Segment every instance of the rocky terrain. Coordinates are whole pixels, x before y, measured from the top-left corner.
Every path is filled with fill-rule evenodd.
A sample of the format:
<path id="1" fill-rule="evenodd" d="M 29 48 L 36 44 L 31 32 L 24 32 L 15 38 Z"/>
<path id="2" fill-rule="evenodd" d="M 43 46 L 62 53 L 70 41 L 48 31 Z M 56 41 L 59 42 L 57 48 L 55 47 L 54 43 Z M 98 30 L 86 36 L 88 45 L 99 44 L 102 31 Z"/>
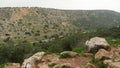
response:
<path id="1" fill-rule="evenodd" d="M 28 58 L 24 60 L 23 65 L 22 63 L 22 68 L 120 68 L 120 49 L 119 45 L 118 47 L 112 47 L 108 44 L 104 38 L 97 37 L 93 37 L 95 38 L 92 38 L 88 41 L 86 41 L 90 43 L 86 45 L 89 47 L 87 48 L 92 49 L 92 52 L 86 52 L 83 56 L 80 56 L 79 53 L 74 52 L 70 51 L 65 51 L 60 53 L 59 55 L 55 54 L 47 54 L 44 52 L 39 52 Z M 20 65 L 19 64 L 11 63 L 10 65 L 10 63 L 5 65 L 5 68 L 20 68 Z M 96 64 L 99 63 L 102 62 L 102 64 Z M 95 40 L 93 42 L 93 39 L 97 39 Z M 110 47 L 108 48 L 103 48 L 105 47 Z M 93 53 L 95 51 L 97 52 Z"/>
<path id="2" fill-rule="evenodd" d="M 38 8 L 34 7 L 30 8 L 25 7 L 23 8 L 0 8 L 0 60 L 1 58 L 0 67 L 9 68 L 21 68 L 19 67 L 26 68 L 120 68 L 120 45 L 119 47 L 120 42 L 119 38 L 120 34 L 119 32 L 120 26 L 120 13 L 114 11 L 108 10 L 63 10 L 44 8 Z M 116 42 L 115 46 L 110 45 L 107 41 L 113 39 L 111 40 Z M 80 50 L 73 50 L 77 48 Z M 17 62 L 15 63 L 8 63 L 10 62 Z M 99 37 L 94 37 L 96 36 L 101 36 Z M 104 31 L 99 31 L 99 30 L 103 30 Z M 101 38 L 101 37 L 105 37 L 106 38 Z M 84 46 L 84 48 L 81 47 Z M 115 41 L 118 40 L 117 42 Z M 110 42 L 113 43 L 115 42 Z M 86 50 L 88 51 L 83 51 Z"/>

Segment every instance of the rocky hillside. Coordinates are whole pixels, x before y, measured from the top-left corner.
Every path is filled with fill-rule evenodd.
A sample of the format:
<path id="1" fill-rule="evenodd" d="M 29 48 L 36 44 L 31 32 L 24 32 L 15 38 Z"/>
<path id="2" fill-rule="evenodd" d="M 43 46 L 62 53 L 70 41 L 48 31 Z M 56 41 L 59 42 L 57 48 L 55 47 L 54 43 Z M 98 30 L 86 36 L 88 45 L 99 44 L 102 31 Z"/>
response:
<path id="1" fill-rule="evenodd" d="M 48 39 L 51 40 L 55 38 L 56 37 L 61 37 L 67 34 L 72 33 L 73 33 L 79 30 L 88 30 L 103 29 L 114 27 L 118 27 L 120 24 L 120 13 L 114 12 L 115 11 L 103 10 L 59 10 L 55 9 L 39 8 L 0 8 L 0 38 L 3 38 L 10 37 L 14 39 L 26 39 L 31 41 L 38 40 L 48 41 Z"/>
<path id="2" fill-rule="evenodd" d="M 52 9 L 35 8 L 1 8 L 0 11 L 0 37 L 2 38 L 11 36 L 9 37 L 11 37 L 15 39 L 24 39 L 35 40 L 39 40 L 48 39 L 56 37 L 61 36 L 61 37 L 71 32 L 75 31 L 75 26 L 71 24 L 69 19 L 65 13 L 66 12 L 58 10 Z"/>
<path id="3" fill-rule="evenodd" d="M 73 51 L 65 51 L 58 54 L 57 52 L 57 54 L 53 53 L 40 52 L 35 53 L 34 55 L 30 57 L 25 59 L 21 66 L 21 68 L 120 68 L 120 46 L 114 47 L 109 44 L 108 43 L 105 39 L 106 38 L 97 37 L 93 37 L 95 38 L 91 38 L 91 39 L 86 41 L 86 44 L 88 48 L 88 51 L 84 52 L 83 51 L 83 55 L 79 55 L 82 53 L 77 51 L 79 50 L 75 51 L 77 52 Z M 20 64 L 18 63 L 7 63 L 9 64 L 5 64 L 4 68 L 20 68 Z"/>

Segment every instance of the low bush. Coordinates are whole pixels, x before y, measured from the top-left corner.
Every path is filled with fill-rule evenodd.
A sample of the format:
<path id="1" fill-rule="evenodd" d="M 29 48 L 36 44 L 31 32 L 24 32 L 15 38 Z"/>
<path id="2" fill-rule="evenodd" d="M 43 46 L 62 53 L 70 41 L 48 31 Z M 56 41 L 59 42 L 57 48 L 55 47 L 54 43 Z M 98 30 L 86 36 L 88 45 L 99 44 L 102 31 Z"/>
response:
<path id="1" fill-rule="evenodd" d="M 2 64 L 1 63 L 0 68 L 4 68 L 4 64 Z"/>
<path id="2" fill-rule="evenodd" d="M 23 60 L 24 58 L 25 60 L 25 56 L 28 54 L 32 53 L 33 49 L 32 45 L 31 45 L 27 42 L 20 42 L 15 44 L 14 42 L 8 41 L 6 42 L 5 43 L 0 45 L 0 64 L 6 63 L 9 62 L 17 62 L 21 63 Z M 10 43 L 11 43 L 11 44 L 10 45 Z"/>
<path id="3" fill-rule="evenodd" d="M 111 40 L 112 39 L 108 40 L 108 42 L 111 46 L 116 47 L 119 45 L 120 45 L 120 39 L 115 39 Z"/>
<path id="4" fill-rule="evenodd" d="M 78 48 L 73 48 L 75 49 L 71 50 L 81 55 L 81 56 L 85 55 L 83 54 L 87 52 L 87 47 L 86 46 L 82 46 Z"/>

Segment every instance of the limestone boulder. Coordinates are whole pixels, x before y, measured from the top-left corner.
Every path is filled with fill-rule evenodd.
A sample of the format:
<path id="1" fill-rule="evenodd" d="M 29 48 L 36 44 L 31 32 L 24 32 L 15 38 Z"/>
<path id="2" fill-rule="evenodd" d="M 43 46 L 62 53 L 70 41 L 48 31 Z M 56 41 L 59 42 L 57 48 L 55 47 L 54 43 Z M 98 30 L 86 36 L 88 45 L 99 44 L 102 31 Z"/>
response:
<path id="1" fill-rule="evenodd" d="M 36 68 L 36 65 L 35 65 L 37 61 L 41 61 L 42 58 L 45 54 L 45 52 L 39 52 L 35 54 L 27 59 L 25 59 L 22 65 L 22 68 Z"/>
<path id="2" fill-rule="evenodd" d="M 95 55 L 95 59 L 98 60 L 111 59 L 112 58 L 112 54 L 109 52 L 103 49 L 100 49 Z"/>
<path id="3" fill-rule="evenodd" d="M 96 52 L 100 49 L 107 49 L 105 50 L 109 49 L 109 45 L 106 40 L 105 38 L 97 37 L 93 37 L 95 38 L 91 38 L 90 40 L 87 40 L 85 44 L 86 44 L 87 47 L 88 45 L 88 51 L 91 52 Z"/>

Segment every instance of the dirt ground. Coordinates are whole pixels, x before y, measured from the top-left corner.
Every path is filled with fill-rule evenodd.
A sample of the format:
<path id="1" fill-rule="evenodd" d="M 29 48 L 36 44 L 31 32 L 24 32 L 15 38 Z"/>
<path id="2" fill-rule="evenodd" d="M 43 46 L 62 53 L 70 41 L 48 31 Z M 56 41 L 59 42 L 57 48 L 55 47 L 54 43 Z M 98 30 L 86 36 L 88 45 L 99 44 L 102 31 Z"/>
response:
<path id="1" fill-rule="evenodd" d="M 38 62 L 37 67 L 40 68 L 50 68 L 50 65 L 54 64 L 59 65 L 66 64 L 73 68 L 84 68 L 85 65 L 91 61 L 90 58 L 91 57 L 86 57 L 78 56 L 71 58 L 58 58 L 60 57 L 54 54 L 50 54 L 52 55 L 45 55 L 42 60 L 42 62 Z"/>

